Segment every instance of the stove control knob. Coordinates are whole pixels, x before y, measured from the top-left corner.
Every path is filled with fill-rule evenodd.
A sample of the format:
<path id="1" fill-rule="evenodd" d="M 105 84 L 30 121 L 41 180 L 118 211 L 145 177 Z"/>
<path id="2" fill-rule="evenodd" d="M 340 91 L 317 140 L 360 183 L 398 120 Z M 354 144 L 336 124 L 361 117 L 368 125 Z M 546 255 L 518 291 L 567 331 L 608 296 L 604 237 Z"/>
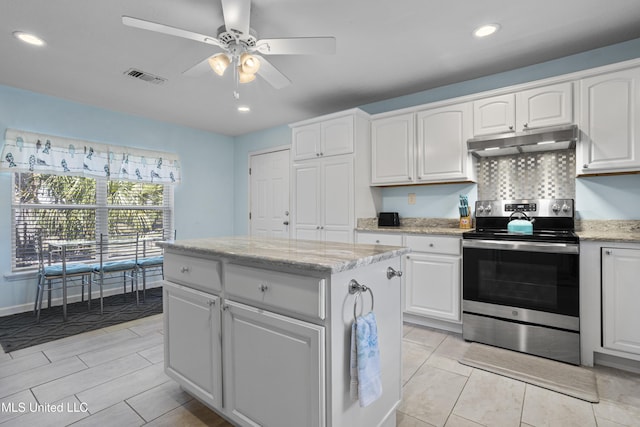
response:
<path id="1" fill-rule="evenodd" d="M 570 211 L 570 207 L 566 204 L 563 204 L 562 208 L 561 208 L 564 213 L 566 213 Z"/>
<path id="2" fill-rule="evenodd" d="M 554 213 L 558 213 L 560 210 L 560 206 L 557 204 L 553 204 L 551 208 Z"/>
<path id="3" fill-rule="evenodd" d="M 487 213 L 489 213 L 493 210 L 492 209 L 491 205 L 487 205 L 485 209 Z"/>
<path id="4" fill-rule="evenodd" d="M 477 207 L 479 208 L 477 209 L 479 213 L 483 213 L 484 211 L 484 207 L 481 205 Z"/>

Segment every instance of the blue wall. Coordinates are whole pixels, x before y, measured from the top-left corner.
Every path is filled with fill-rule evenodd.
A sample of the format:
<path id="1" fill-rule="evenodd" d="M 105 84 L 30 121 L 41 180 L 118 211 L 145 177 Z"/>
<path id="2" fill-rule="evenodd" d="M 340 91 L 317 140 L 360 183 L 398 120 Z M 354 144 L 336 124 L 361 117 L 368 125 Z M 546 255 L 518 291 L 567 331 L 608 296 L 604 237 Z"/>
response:
<path id="1" fill-rule="evenodd" d="M 358 107 L 371 114 L 380 113 L 424 104 L 528 82 L 597 67 L 640 57 L 640 39 L 633 40 L 522 68 L 458 83 L 365 105 Z M 640 219 L 640 175 L 625 175 L 625 176 L 581 178 L 576 181 L 576 206 L 580 219 Z M 402 217 L 441 217 L 456 218 L 458 213 L 456 208 L 459 194 L 468 194 L 471 205 L 477 199 L 476 184 L 445 184 L 443 185 L 415 186 L 384 188 L 382 192 L 383 204 L 382 209 L 386 211 L 398 211 Z M 268 131 L 252 133 L 250 138 L 243 139 L 242 150 L 246 152 L 283 144 L 284 135 Z M 240 216 L 246 212 L 247 189 L 246 180 L 236 187 L 236 213 Z M 243 235 L 248 231 L 246 222 L 236 223 L 235 232 Z M 236 169 L 246 166 L 246 159 L 236 156 Z M 408 205 L 408 193 L 416 193 L 416 205 Z M 245 200 L 244 204 L 238 203 L 238 199 Z M 290 134 L 286 139 L 290 145 Z"/>
<path id="2" fill-rule="evenodd" d="M 234 138 L 115 112 L 0 85 L 0 134 L 10 128 L 147 149 L 155 149 L 179 153 L 183 168 L 183 182 L 175 191 L 176 229 L 180 238 L 246 234 L 248 230 L 248 156 L 250 152 L 291 144 L 291 131 L 284 125 Z M 523 68 L 361 106 L 368 113 L 379 113 L 484 91 L 636 58 L 640 56 L 640 38 L 631 41 Z M 582 219 L 640 219 L 640 175 L 580 178 L 576 184 L 577 210 Z M 476 184 L 438 185 L 388 188 L 383 189 L 383 210 L 399 211 L 403 217 L 457 217 L 458 194 L 468 194 L 471 203 L 476 199 Z M 35 293 L 34 278 L 27 279 L 11 276 L 9 260 L 11 219 L 10 208 L 11 193 L 10 174 L 0 172 L 0 202 L 3 207 L 0 217 L 0 282 L 0 315 L 3 308 L 32 303 Z M 416 205 L 409 205 L 406 200 L 409 193 L 416 193 Z"/>
<path id="3" fill-rule="evenodd" d="M 153 149 L 178 153 L 181 161 L 183 182 L 175 188 L 175 227 L 180 238 L 228 235 L 233 234 L 234 214 L 234 187 L 229 184 L 234 171 L 234 142 L 233 138 L 212 133 L 97 108 L 6 86 L 0 86 L 0 133 L 3 138 L 7 128 L 11 128 L 66 137 L 146 149 Z M 10 277 L 11 205 L 11 174 L 3 171 L 0 175 L 0 203 L 2 211 L 0 218 L 0 291 L 0 314 L 2 308 L 29 303 L 35 298 L 35 284 L 33 278 L 24 279 Z"/>

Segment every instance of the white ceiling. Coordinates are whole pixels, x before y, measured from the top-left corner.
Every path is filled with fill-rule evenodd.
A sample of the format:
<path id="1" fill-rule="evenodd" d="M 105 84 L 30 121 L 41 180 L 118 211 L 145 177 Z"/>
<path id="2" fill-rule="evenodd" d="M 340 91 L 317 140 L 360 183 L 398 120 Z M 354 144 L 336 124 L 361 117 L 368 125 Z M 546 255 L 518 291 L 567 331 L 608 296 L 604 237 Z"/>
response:
<path id="1" fill-rule="evenodd" d="M 262 79 L 240 86 L 240 101 L 233 99 L 234 81 L 230 72 L 221 78 L 212 72 L 200 77 L 183 77 L 182 72 L 220 50 L 214 46 L 124 26 L 120 16 L 127 15 L 213 36 L 223 21 L 220 0 L 0 0 L 0 83 L 91 105 L 234 136 L 394 97 L 512 69 L 623 41 L 640 37 L 640 0 L 253 0 L 250 23 L 260 38 L 336 36 L 337 54 L 330 56 L 269 56 L 270 62 L 291 79 L 292 85 L 276 91 Z M 123 73 L 131 67 L 169 79 L 161 86 L 126 77 Z M 47 41 L 45 49 L 23 44 L 11 35 L 16 30 L 33 32 Z M 487 39 L 474 39 L 471 34 L 475 26 L 498 22 L 502 30 Z M 236 112 L 237 103 L 251 105 L 251 113 Z"/>

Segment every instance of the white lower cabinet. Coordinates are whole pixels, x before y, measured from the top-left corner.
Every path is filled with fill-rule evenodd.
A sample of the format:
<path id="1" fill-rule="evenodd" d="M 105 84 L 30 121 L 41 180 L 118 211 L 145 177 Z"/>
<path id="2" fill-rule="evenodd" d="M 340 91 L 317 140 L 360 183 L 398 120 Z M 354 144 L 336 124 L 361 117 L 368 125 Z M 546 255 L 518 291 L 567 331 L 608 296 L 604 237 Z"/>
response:
<path id="1" fill-rule="evenodd" d="M 248 425 L 290 427 L 324 425 L 325 402 L 324 341 L 324 327 L 315 325 L 234 302 L 229 300 L 224 307 L 225 338 L 224 342 L 225 378 L 225 406 L 234 416 L 242 419 Z"/>
<path id="2" fill-rule="evenodd" d="M 603 347 L 640 355 L 640 312 L 637 307 L 640 300 L 640 283 L 638 279 L 640 275 L 640 249 L 610 248 L 602 248 L 602 277 Z"/>
<path id="3" fill-rule="evenodd" d="M 409 313 L 443 320 L 460 322 L 460 257 L 445 255 L 439 255 L 416 252 L 405 256 L 405 312 Z"/>
<path id="4" fill-rule="evenodd" d="M 214 407 L 222 407 L 222 361 L 220 335 L 221 331 L 220 312 L 219 308 L 220 300 L 217 296 L 192 289 L 165 280 L 163 284 L 163 299 L 165 352 L 164 361 L 167 375 L 184 385 L 189 391 L 204 402 Z"/>

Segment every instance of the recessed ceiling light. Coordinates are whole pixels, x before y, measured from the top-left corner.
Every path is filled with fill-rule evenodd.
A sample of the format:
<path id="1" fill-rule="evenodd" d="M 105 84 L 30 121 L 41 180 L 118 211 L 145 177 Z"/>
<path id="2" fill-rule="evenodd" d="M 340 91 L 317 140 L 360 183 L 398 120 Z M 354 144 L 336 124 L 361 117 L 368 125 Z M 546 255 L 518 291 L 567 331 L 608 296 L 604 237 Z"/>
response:
<path id="1" fill-rule="evenodd" d="M 238 106 L 237 109 L 240 112 L 247 113 L 245 112 L 250 112 L 250 107 L 248 106 Z"/>
<path id="2" fill-rule="evenodd" d="M 20 31 L 14 31 L 13 34 L 16 38 L 26 43 L 37 46 L 42 46 L 45 44 L 44 40 L 32 34 Z"/>
<path id="3" fill-rule="evenodd" d="M 481 38 L 484 37 L 488 36 L 494 33 L 499 30 L 500 26 L 497 24 L 488 24 L 477 28 L 473 33 L 475 37 Z"/>

